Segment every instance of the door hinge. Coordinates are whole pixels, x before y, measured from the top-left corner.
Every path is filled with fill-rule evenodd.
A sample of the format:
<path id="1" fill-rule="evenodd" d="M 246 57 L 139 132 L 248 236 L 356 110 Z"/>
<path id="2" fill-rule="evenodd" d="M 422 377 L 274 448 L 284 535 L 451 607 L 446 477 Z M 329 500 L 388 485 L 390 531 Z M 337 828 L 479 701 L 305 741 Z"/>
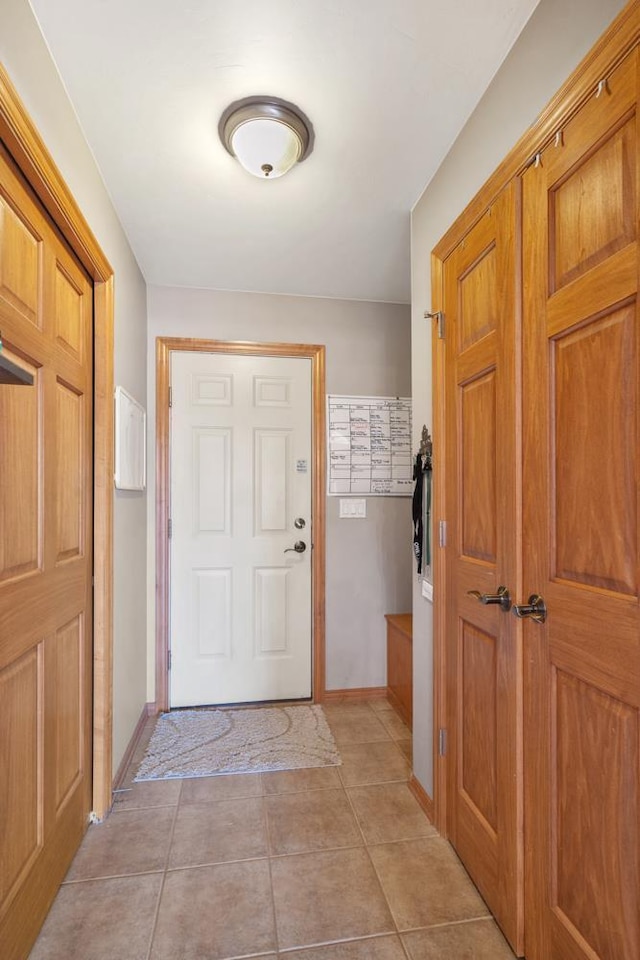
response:
<path id="1" fill-rule="evenodd" d="M 445 316 L 443 311 L 439 311 L 433 312 L 425 311 L 424 315 L 425 319 L 434 319 L 437 321 L 438 339 L 445 339 Z"/>
<path id="2" fill-rule="evenodd" d="M 171 539 L 172 537 L 172 520 L 170 517 L 168 520 L 168 538 Z"/>
<path id="3" fill-rule="evenodd" d="M 171 670 L 172 666 L 172 652 L 170 648 L 168 651 L 168 670 Z"/>
<path id="4" fill-rule="evenodd" d="M 172 405 L 172 388 L 170 385 L 168 388 L 168 405 L 171 409 Z"/>
<path id="5" fill-rule="evenodd" d="M 447 524 L 446 520 L 439 520 L 439 547 L 446 547 L 447 543 Z"/>
<path id="6" fill-rule="evenodd" d="M 447 748 L 447 732 L 446 728 L 440 728 L 438 735 L 438 755 L 442 757 L 446 756 Z"/>

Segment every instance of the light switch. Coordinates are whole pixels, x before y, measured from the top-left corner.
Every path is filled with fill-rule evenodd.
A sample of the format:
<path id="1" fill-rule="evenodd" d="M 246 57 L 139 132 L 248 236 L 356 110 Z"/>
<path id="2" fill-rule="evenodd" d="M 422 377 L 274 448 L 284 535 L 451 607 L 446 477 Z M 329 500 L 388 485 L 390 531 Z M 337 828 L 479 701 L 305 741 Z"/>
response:
<path id="1" fill-rule="evenodd" d="M 339 504 L 339 517 L 346 519 L 362 519 L 366 518 L 366 499 L 348 498 L 350 499 L 340 499 Z"/>

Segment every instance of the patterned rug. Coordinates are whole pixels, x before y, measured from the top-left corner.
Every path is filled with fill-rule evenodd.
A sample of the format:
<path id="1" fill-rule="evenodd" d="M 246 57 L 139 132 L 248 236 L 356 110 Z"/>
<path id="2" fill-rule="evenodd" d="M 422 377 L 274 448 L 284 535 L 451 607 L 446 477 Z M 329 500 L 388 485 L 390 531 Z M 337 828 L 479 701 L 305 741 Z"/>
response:
<path id="1" fill-rule="evenodd" d="M 291 706 L 236 709 L 205 708 L 173 711 L 159 717 L 145 754 L 135 777 L 135 781 L 176 778 L 201 777 L 222 774 L 273 771 L 341 764 L 340 756 L 321 706 Z"/>

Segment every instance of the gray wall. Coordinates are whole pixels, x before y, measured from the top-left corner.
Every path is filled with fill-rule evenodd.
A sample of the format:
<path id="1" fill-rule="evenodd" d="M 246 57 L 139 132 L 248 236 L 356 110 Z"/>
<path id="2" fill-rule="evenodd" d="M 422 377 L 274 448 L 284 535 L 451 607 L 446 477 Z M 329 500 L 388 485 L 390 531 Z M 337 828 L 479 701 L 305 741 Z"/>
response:
<path id="1" fill-rule="evenodd" d="M 0 21 L 0 58 L 55 161 L 115 272 L 115 380 L 144 404 L 146 396 L 146 287 L 87 144 L 27 0 L 3 0 Z M 146 699 L 146 494 L 114 493 L 114 771 L 120 762 Z"/>
<path id="2" fill-rule="evenodd" d="M 155 391 L 155 339 L 159 336 L 183 336 L 209 339 L 317 343 L 326 345 L 327 392 L 340 394 L 410 396 L 410 310 L 404 305 L 175 288 L 150 287 L 148 293 L 148 407 L 150 424 L 154 421 Z M 367 520 L 339 520 L 337 497 L 329 497 L 327 513 L 326 616 L 327 688 L 334 689 L 384 685 L 386 681 L 386 646 L 385 613 L 409 611 L 411 606 L 411 519 L 409 498 L 367 498 Z M 149 438 L 149 605 L 149 700 L 154 696 L 154 614 L 153 605 L 155 576 L 153 495 L 155 446 L 152 434 Z"/>
<path id="3" fill-rule="evenodd" d="M 412 212 L 412 373 L 415 431 L 420 423 L 432 424 L 431 383 L 431 327 L 422 314 L 431 305 L 430 254 L 437 242 L 566 79 L 624 5 L 620 0 L 541 0 L 503 65 Z M 413 597 L 414 629 L 414 773 L 430 795 L 433 789 L 432 736 L 433 728 L 432 605 L 421 597 L 420 586 L 416 582 Z"/>

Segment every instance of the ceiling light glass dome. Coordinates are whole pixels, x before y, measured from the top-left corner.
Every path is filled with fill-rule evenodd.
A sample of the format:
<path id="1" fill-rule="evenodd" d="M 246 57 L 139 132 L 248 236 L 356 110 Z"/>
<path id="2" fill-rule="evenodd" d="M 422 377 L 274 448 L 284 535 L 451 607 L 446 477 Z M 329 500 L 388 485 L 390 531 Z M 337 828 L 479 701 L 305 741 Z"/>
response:
<path id="1" fill-rule="evenodd" d="M 219 127 L 220 138 L 228 152 L 235 157 L 248 172 L 259 178 L 273 179 L 281 176 L 309 155 L 313 147 L 313 128 L 307 117 L 294 105 L 274 97 L 254 97 L 232 103 L 220 118 Z"/>

